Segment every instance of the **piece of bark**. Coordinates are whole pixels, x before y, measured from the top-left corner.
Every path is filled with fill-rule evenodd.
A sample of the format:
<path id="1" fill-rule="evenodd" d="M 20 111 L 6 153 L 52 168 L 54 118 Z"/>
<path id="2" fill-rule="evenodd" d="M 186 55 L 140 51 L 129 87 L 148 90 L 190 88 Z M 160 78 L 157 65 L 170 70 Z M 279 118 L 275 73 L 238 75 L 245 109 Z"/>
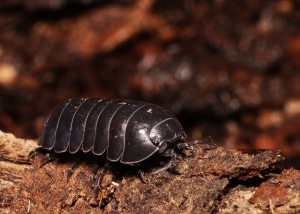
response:
<path id="1" fill-rule="evenodd" d="M 240 185 L 230 190 L 230 191 L 222 200 L 220 206 L 219 213 L 279 213 L 283 214 L 296 213 L 300 213 L 300 171 L 293 169 L 285 170 L 280 174 L 272 177 L 272 178 L 260 184 L 259 187 L 254 186 L 252 187 L 247 187 Z"/>
<path id="2" fill-rule="evenodd" d="M 147 182 L 143 183 L 137 173 L 133 170 L 138 167 L 129 167 L 131 173 L 124 173 L 114 177 L 111 172 L 106 174 L 101 184 L 102 188 L 98 193 L 92 188 L 91 173 L 95 165 L 94 161 L 87 155 L 79 156 L 84 159 L 74 170 L 72 174 L 68 171 L 75 159 L 66 155 L 66 161 L 52 161 L 40 167 L 41 163 L 45 160 L 43 154 L 39 153 L 33 158 L 29 160 L 28 154 L 37 147 L 36 141 L 32 140 L 17 139 L 13 135 L 0 132 L 0 213 L 139 213 L 211 213 L 216 212 L 229 213 L 235 209 L 240 210 L 247 208 L 251 211 L 261 212 L 267 210 L 274 212 L 278 210 L 287 213 L 299 211 L 300 172 L 296 170 L 286 170 L 281 174 L 270 173 L 283 158 L 279 151 L 263 151 L 253 154 L 245 153 L 232 149 L 217 147 L 207 144 L 197 144 L 193 152 L 187 152 L 188 158 L 176 160 L 175 164 L 181 172 L 181 176 L 166 171 L 155 175 L 151 174 L 152 168 L 146 172 L 145 178 Z M 278 188 L 284 189 L 284 193 L 279 194 L 281 199 L 276 201 L 272 195 Z"/>

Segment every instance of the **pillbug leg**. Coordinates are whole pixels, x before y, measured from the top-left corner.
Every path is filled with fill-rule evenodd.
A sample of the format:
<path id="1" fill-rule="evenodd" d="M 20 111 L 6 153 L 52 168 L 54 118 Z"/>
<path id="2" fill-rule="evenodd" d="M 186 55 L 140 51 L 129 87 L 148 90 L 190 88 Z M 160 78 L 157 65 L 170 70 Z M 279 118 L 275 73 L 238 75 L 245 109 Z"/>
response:
<path id="1" fill-rule="evenodd" d="M 42 158 L 40 166 L 41 167 L 47 163 L 51 161 L 52 161 L 57 158 L 57 154 L 55 153 L 48 153 Z"/>
<path id="2" fill-rule="evenodd" d="M 106 160 L 104 166 L 99 169 L 98 167 L 98 170 L 99 174 L 96 185 L 95 192 L 97 192 L 101 189 L 101 185 L 103 178 L 105 174 L 109 169 L 109 162 L 110 161 Z"/>
<path id="3" fill-rule="evenodd" d="M 173 149 L 169 149 L 164 152 L 160 154 L 163 156 L 169 157 L 170 155 L 171 159 L 168 162 L 168 163 L 164 165 L 164 166 L 153 172 L 154 175 L 166 170 L 170 170 L 172 173 L 173 171 L 174 170 L 176 174 L 180 173 L 176 168 L 172 166 L 172 165 L 178 156 L 178 155 Z"/>
<path id="4" fill-rule="evenodd" d="M 168 171 L 178 175 L 182 174 L 181 173 L 177 167 L 173 165 L 171 165 L 170 168 L 167 169 Z"/>
<path id="5" fill-rule="evenodd" d="M 193 150 L 194 149 L 193 145 L 195 144 L 190 145 L 192 144 L 184 143 L 179 143 L 176 145 L 178 149 L 183 150 L 181 149 Z"/>
<path id="6" fill-rule="evenodd" d="M 92 189 L 95 188 L 95 184 L 97 175 L 97 171 L 98 172 L 100 168 L 99 164 L 96 164 L 93 168 L 91 174 L 90 178 L 91 176 L 91 185 Z"/>
<path id="7" fill-rule="evenodd" d="M 38 148 L 37 150 L 37 148 L 29 152 L 28 157 L 29 160 L 35 157 L 37 153 Z"/>
<path id="8" fill-rule="evenodd" d="M 39 148 L 36 148 L 30 151 L 28 155 L 28 160 L 35 158 L 37 154 L 44 154 L 43 150 L 44 151 L 41 147 L 37 147 Z"/>
<path id="9" fill-rule="evenodd" d="M 145 174 L 143 170 L 138 170 L 138 173 L 143 183 L 147 183 L 146 179 L 145 178 Z"/>
<path id="10" fill-rule="evenodd" d="M 74 161 L 69 167 L 67 171 L 67 180 L 70 178 L 73 173 L 75 168 L 79 165 L 81 161 L 78 159 Z"/>

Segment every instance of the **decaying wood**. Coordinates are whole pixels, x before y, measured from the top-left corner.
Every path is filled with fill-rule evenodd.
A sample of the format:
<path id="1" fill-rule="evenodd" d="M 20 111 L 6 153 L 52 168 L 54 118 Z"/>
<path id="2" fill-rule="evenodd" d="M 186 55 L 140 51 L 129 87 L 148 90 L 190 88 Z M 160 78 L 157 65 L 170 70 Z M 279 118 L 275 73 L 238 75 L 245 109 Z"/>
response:
<path id="1" fill-rule="evenodd" d="M 181 172 L 181 176 L 167 172 L 163 172 L 156 175 L 151 174 L 152 167 L 146 173 L 146 183 L 143 183 L 133 168 L 126 172 L 113 176 L 111 172 L 105 176 L 101 185 L 102 189 L 97 192 L 93 187 L 91 173 L 95 165 L 94 160 L 89 160 L 89 156 L 83 156 L 86 160 L 81 162 L 72 173 L 68 173 L 73 160 L 65 161 L 52 161 L 40 167 L 45 155 L 41 153 L 30 159 L 29 155 L 37 146 L 36 141 L 32 140 L 17 139 L 13 135 L 0 132 L 0 213 L 234 213 L 296 213 L 300 211 L 300 172 L 293 169 L 280 171 L 274 167 L 283 160 L 280 151 L 262 151 L 252 154 L 231 149 L 227 149 L 203 144 L 196 145 L 194 152 L 187 152 L 188 158 L 179 160 L 175 164 Z"/>

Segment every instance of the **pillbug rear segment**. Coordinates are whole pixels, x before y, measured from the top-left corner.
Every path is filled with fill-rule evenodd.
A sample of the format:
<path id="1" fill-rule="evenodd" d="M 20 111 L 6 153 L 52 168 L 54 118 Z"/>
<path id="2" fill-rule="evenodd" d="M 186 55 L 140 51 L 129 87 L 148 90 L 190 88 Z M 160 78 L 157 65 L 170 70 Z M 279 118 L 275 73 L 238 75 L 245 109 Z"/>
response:
<path id="1" fill-rule="evenodd" d="M 71 153 L 75 153 L 81 150 L 85 153 L 90 152 L 96 155 L 105 155 L 108 161 L 116 162 L 118 161 L 124 164 L 133 164 L 142 162 L 157 153 L 163 156 L 174 156 L 176 148 L 181 149 L 185 137 L 185 133 L 180 123 L 172 113 L 161 107 L 149 103 L 134 101 L 112 99 L 80 98 L 75 98 L 62 103 L 57 106 L 52 113 L 46 123 L 39 141 L 39 145 L 43 148 L 49 150 L 54 150 L 55 153 L 62 153 L 68 151 Z"/>

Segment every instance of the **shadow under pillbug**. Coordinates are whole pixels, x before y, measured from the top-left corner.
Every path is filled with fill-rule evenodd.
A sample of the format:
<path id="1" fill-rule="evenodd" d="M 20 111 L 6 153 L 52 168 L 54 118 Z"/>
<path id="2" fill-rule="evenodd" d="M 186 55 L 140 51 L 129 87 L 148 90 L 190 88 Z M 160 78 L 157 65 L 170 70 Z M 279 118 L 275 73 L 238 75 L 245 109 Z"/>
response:
<path id="1" fill-rule="evenodd" d="M 111 162 L 119 162 L 123 164 L 133 165 L 141 162 L 156 154 L 163 156 L 170 157 L 169 162 L 164 166 L 160 168 L 157 172 L 172 168 L 172 164 L 178 153 L 174 150 L 191 149 L 191 145 L 184 142 L 186 135 L 180 123 L 172 113 L 165 109 L 156 105 L 144 102 L 112 99 L 80 98 L 75 98 L 59 104 L 54 110 L 45 124 L 39 143 L 43 149 L 52 150 L 56 153 L 63 153 L 68 151 L 71 153 L 77 153 L 80 149 L 85 153 L 89 152 L 95 155 L 105 155 L 106 159 Z"/>

